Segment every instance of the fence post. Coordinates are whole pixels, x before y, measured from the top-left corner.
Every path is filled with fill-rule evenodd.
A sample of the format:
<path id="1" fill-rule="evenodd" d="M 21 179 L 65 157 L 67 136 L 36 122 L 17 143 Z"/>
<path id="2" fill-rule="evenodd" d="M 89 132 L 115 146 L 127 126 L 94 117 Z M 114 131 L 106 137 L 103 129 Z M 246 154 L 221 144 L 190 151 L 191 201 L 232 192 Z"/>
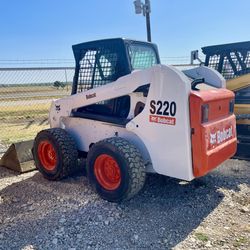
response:
<path id="1" fill-rule="evenodd" d="M 67 76 L 67 70 L 65 68 L 65 74 L 66 86 L 66 90 L 68 93 L 68 84 L 67 81 L 68 83 Z"/>

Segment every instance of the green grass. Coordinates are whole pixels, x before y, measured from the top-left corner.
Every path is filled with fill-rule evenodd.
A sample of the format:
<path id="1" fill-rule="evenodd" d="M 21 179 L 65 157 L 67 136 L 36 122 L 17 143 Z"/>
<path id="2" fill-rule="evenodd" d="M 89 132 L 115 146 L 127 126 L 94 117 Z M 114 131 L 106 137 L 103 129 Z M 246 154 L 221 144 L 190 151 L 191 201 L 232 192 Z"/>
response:
<path id="1" fill-rule="evenodd" d="M 209 237 L 205 234 L 200 232 L 196 232 L 198 233 L 195 233 L 196 238 L 201 241 L 203 242 L 207 242 L 209 239 Z"/>
<path id="2" fill-rule="evenodd" d="M 236 239 L 236 240 L 233 245 L 236 247 L 240 247 L 243 243 L 243 245 L 247 243 L 248 243 L 248 239 L 246 237 L 242 236 L 240 238 Z"/>

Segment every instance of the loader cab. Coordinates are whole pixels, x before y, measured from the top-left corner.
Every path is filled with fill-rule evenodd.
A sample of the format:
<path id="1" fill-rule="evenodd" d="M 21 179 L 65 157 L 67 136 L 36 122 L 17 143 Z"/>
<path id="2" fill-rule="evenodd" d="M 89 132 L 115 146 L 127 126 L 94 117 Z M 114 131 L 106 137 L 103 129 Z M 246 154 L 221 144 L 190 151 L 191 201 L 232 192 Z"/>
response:
<path id="1" fill-rule="evenodd" d="M 72 89 L 72 94 L 76 94 L 84 91 L 104 85 L 117 80 L 117 79 L 130 73 L 134 70 L 139 70 L 148 68 L 156 64 L 160 64 L 160 61 L 157 46 L 151 43 L 125 39 L 118 38 L 114 39 L 108 39 L 89 42 L 79 44 L 72 46 L 76 64 L 75 72 Z M 129 112 L 130 106 L 130 96 L 123 96 L 121 97 L 99 103 L 78 109 L 78 113 L 87 113 L 122 118 L 126 118 Z"/>

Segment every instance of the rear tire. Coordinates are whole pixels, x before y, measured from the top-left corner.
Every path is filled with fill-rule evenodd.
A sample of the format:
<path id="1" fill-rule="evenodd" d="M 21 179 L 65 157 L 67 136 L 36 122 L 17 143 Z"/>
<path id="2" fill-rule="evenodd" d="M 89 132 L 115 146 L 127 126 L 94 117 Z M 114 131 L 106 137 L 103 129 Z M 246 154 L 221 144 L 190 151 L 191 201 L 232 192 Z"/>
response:
<path id="1" fill-rule="evenodd" d="M 76 145 L 74 140 L 67 131 L 60 128 L 53 128 L 40 131 L 37 135 L 34 141 L 33 153 L 34 157 L 35 164 L 37 168 L 43 175 L 46 179 L 53 180 L 59 180 L 63 178 L 68 176 L 73 173 L 78 169 L 77 163 L 78 157 L 78 153 Z"/>
<path id="2" fill-rule="evenodd" d="M 123 138 L 116 137 L 103 140 L 97 143 L 90 148 L 87 158 L 87 171 L 89 180 L 94 186 L 98 194 L 104 199 L 113 202 L 118 202 L 132 198 L 135 195 L 143 188 L 146 178 L 146 174 L 143 159 L 138 149 L 132 144 Z"/>

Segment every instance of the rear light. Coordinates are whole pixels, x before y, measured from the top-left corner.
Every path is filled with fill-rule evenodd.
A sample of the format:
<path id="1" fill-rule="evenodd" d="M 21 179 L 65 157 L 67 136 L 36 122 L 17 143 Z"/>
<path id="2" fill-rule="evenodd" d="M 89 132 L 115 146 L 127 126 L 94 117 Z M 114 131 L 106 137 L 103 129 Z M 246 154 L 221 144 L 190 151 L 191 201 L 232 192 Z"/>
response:
<path id="1" fill-rule="evenodd" d="M 201 118 L 201 123 L 203 123 L 208 122 L 209 110 L 209 104 L 205 104 L 201 106 L 201 113 L 202 111 Z"/>
<path id="2" fill-rule="evenodd" d="M 229 114 L 233 114 L 234 112 L 234 104 L 235 102 L 233 98 L 229 103 Z"/>

